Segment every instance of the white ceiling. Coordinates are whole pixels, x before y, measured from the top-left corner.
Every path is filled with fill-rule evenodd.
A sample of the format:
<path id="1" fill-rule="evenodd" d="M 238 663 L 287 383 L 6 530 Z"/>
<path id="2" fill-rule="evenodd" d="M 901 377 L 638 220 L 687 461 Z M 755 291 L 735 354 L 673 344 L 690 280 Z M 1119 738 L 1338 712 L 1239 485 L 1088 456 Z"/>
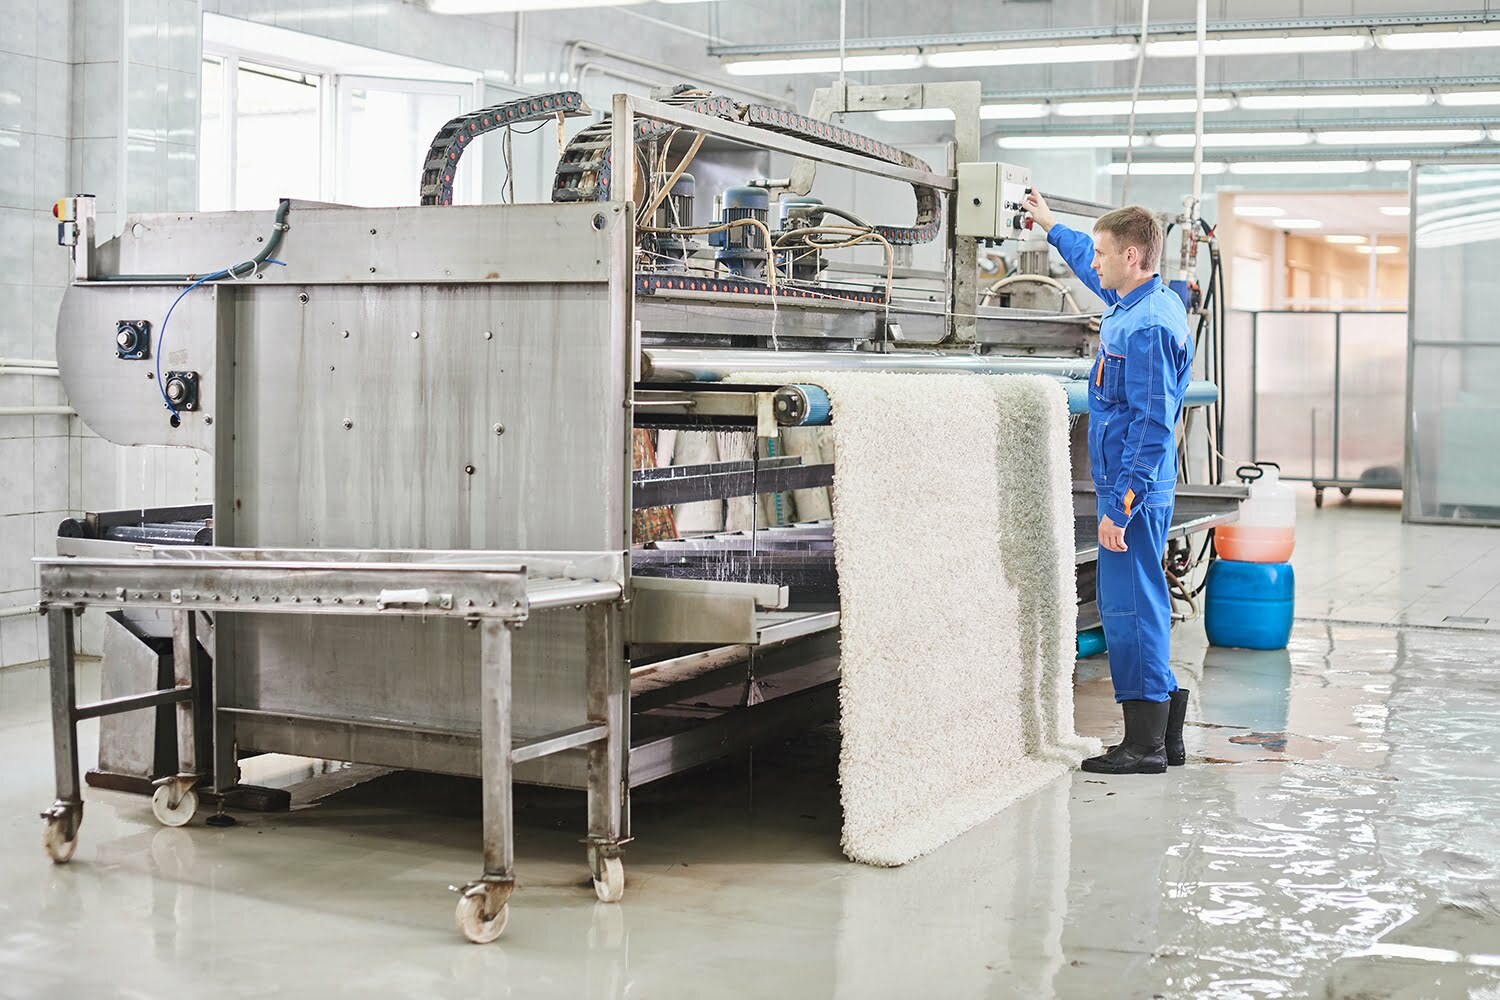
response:
<path id="1" fill-rule="evenodd" d="M 1324 223 L 1319 230 L 1295 230 L 1298 235 L 1354 234 L 1359 235 L 1405 235 L 1409 232 L 1408 217 L 1387 215 L 1379 211 L 1382 206 L 1406 205 L 1407 197 L 1404 192 L 1334 193 L 1235 193 L 1232 197 L 1232 207 L 1278 207 L 1285 210 L 1284 219 L 1313 219 Z M 1237 225 L 1255 225 L 1278 231 L 1273 219 L 1235 216 Z M 1219 193 L 1222 215 L 1230 214 L 1223 208 L 1230 195 Z"/>

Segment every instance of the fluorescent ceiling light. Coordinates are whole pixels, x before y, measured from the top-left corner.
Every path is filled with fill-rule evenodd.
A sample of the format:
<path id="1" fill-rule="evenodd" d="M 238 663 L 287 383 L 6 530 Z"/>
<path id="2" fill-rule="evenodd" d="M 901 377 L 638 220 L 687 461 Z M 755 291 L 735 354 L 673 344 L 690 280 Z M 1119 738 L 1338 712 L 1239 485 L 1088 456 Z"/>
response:
<path id="1" fill-rule="evenodd" d="M 1326 235 L 1325 240 L 1331 244 L 1356 246 L 1368 243 L 1368 237 L 1359 235 Z"/>
<path id="2" fill-rule="evenodd" d="M 1379 172 L 1406 172 L 1410 170 L 1411 164 L 1411 160 L 1376 160 L 1374 164 L 1374 169 Z"/>
<path id="3" fill-rule="evenodd" d="M 1486 137 L 1483 129 L 1420 129 L 1392 130 L 1365 130 L 1321 131 L 1316 134 L 1317 142 L 1326 145 L 1374 145 L 1389 144 L 1396 145 L 1419 144 L 1453 145 L 1477 142 Z"/>
<path id="4" fill-rule="evenodd" d="M 723 66 L 728 74 L 739 76 L 755 76 L 805 74 L 835 74 L 839 72 L 839 60 L 836 55 L 785 59 L 730 61 Z M 907 70 L 921 68 L 922 56 L 912 53 L 849 55 L 844 61 L 844 69 L 849 72 L 870 71 Z"/>
<path id="5" fill-rule="evenodd" d="M 657 2 L 668 4 L 681 4 L 692 3 L 715 2 L 719 2 L 719 0 L 657 0 Z"/>
<path id="6" fill-rule="evenodd" d="M 1301 36 L 1211 38 L 1204 41 L 1205 55 L 1263 55 L 1270 56 L 1298 53 L 1320 53 L 1357 51 L 1371 47 L 1370 39 L 1364 35 L 1321 34 Z M 1149 57 L 1188 57 L 1197 54 L 1197 42 L 1193 39 L 1150 41 L 1145 48 Z"/>
<path id="7" fill-rule="evenodd" d="M 1193 172 L 1193 166 L 1191 162 L 1136 161 L 1129 164 L 1129 173 L 1133 176 L 1190 176 Z M 1219 162 L 1206 162 L 1201 165 L 1203 176 L 1222 174 L 1226 169 L 1224 164 Z M 1126 174 L 1127 163 L 1121 162 L 1114 162 L 1107 165 L 1106 172 L 1111 175 L 1118 176 Z"/>
<path id="8" fill-rule="evenodd" d="M 1024 65 L 1114 61 L 1136 58 L 1138 47 L 1135 43 L 1105 43 L 1101 44 L 1076 44 L 1030 47 L 950 50 L 929 53 L 926 57 L 927 65 L 936 68 L 957 68 L 981 66 Z"/>
<path id="9" fill-rule="evenodd" d="M 1239 98 L 1240 108 L 1247 110 L 1275 110 L 1364 108 L 1411 107 L 1426 106 L 1433 100 L 1428 94 L 1392 92 L 1388 93 L 1325 93 L 1270 95 L 1246 95 Z"/>
<path id="10" fill-rule="evenodd" d="M 1379 210 L 1383 215 L 1401 217 L 1410 215 L 1410 206 L 1381 206 Z"/>
<path id="11" fill-rule="evenodd" d="M 639 3 L 644 0 L 429 0 L 429 11 L 440 14 L 476 14 L 510 12 L 555 10 L 597 6 L 621 6 Z"/>
<path id="12" fill-rule="evenodd" d="M 1107 100 L 1103 101 L 1080 101 L 1062 102 L 1057 105 L 1057 114 L 1064 116 L 1125 116 L 1131 113 L 1131 102 L 1127 100 Z M 1135 108 L 1136 114 L 1162 114 L 1195 112 L 1197 105 L 1197 100 L 1189 98 L 1175 99 L 1149 99 L 1136 102 Z M 1211 113 L 1231 110 L 1235 105 L 1231 98 L 1205 98 L 1203 105 L 1204 113 Z"/>
<path id="13" fill-rule="evenodd" d="M 1310 144 L 1312 140 L 1307 132 L 1239 132 L 1205 133 L 1203 142 L 1204 148 L 1221 147 L 1238 147 L 1247 148 L 1300 146 Z M 1192 148 L 1195 144 L 1195 136 L 1189 133 L 1169 133 L 1155 136 L 1155 145 L 1164 148 Z"/>
<path id="14" fill-rule="evenodd" d="M 1271 218 L 1280 217 L 1286 214 L 1283 208 L 1271 206 L 1235 206 L 1233 214 L 1240 217 L 1255 218 Z"/>
<path id="15" fill-rule="evenodd" d="M 1273 220 L 1272 224 L 1280 228 L 1288 230 L 1309 230 L 1322 228 L 1322 221 L 1311 219 L 1292 219 L 1280 218 Z"/>
<path id="16" fill-rule="evenodd" d="M 911 109 L 885 110 L 876 112 L 875 117 L 881 120 L 903 122 L 924 121 L 928 122 L 937 121 L 949 121 L 954 120 L 955 116 L 952 110 L 944 108 L 930 108 L 928 109 Z"/>
<path id="17" fill-rule="evenodd" d="M 1359 246 L 1355 248 L 1357 252 L 1364 254 L 1385 255 L 1400 253 L 1400 248 L 1396 246 L 1386 245 L 1377 245 L 1375 246 Z"/>
<path id="18" fill-rule="evenodd" d="M 1127 144 L 1127 137 L 1122 135 L 1028 135 L 1003 137 L 998 140 L 999 147 L 1009 149 L 1076 149 L 1085 148 L 1108 149 L 1124 148 Z M 1144 146 L 1148 140 L 1143 136 L 1136 136 L 1133 144 L 1137 147 Z"/>
<path id="19" fill-rule="evenodd" d="M 1500 46 L 1500 30 L 1477 30 L 1394 32 L 1378 36 L 1378 43 L 1382 48 L 1394 50 L 1437 49 L 1456 49 Z"/>
<path id="20" fill-rule="evenodd" d="M 1041 103 L 1001 103 L 982 105 L 980 111 L 980 119 L 1030 119 L 1046 117 L 1051 111 L 1049 105 Z"/>
<path id="21" fill-rule="evenodd" d="M 1486 90 L 1462 90 L 1437 94 L 1438 103 L 1445 106 L 1477 106 L 1500 105 L 1500 91 Z"/>
<path id="22" fill-rule="evenodd" d="M 1362 173 L 1370 170 L 1370 162 L 1362 160 L 1303 160 L 1299 161 L 1246 161 L 1229 163 L 1229 169 L 1232 174 L 1247 175 L 1311 174 L 1341 174 Z"/>

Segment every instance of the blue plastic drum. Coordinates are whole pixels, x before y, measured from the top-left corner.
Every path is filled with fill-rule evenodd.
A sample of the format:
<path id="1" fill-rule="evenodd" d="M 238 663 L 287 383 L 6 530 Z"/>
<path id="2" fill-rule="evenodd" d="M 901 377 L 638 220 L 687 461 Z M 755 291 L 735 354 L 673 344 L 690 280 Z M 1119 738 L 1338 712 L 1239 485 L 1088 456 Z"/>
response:
<path id="1" fill-rule="evenodd" d="M 1294 615 L 1295 579 L 1291 563 L 1254 563 L 1218 559 L 1211 562 L 1206 581 L 1205 628 L 1210 643 L 1216 646 L 1264 650 L 1284 649 L 1288 643 Z"/>

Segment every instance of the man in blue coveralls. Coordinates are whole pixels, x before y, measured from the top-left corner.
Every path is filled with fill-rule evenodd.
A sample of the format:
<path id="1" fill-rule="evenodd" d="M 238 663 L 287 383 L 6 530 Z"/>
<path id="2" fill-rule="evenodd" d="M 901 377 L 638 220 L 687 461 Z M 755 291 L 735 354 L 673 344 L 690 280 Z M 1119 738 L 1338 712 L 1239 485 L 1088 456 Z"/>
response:
<path id="1" fill-rule="evenodd" d="M 1029 191 L 1026 203 L 1033 219 L 1075 274 L 1108 305 L 1101 322 L 1101 350 L 1090 376 L 1089 450 L 1098 516 L 1097 602 L 1107 643 L 1115 697 L 1124 714 L 1124 739 L 1118 746 L 1081 764 L 1084 771 L 1109 774 L 1158 773 L 1185 762 L 1182 734 L 1188 691 L 1178 688 L 1169 663 L 1171 604 L 1162 561 L 1173 508 L 1177 469 L 1175 433 L 1192 369 L 1193 348 L 1183 301 L 1154 273 L 1164 238 L 1156 217 L 1144 207 L 1130 206 L 1106 214 L 1095 223 L 1092 238 L 1058 223 L 1041 194 Z"/>

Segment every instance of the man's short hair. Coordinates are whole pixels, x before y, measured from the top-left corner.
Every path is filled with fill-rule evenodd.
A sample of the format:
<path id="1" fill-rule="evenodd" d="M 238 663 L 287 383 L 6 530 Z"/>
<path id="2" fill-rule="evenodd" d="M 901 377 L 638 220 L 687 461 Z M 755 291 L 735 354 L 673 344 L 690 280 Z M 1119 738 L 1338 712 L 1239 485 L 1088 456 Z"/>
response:
<path id="1" fill-rule="evenodd" d="M 1138 266 L 1153 272 L 1157 269 L 1161 257 L 1163 240 L 1162 228 L 1155 214 L 1138 204 L 1111 211 L 1098 219 L 1094 226 L 1094 232 L 1108 232 L 1114 237 L 1121 250 L 1131 246 L 1137 247 L 1143 256 Z"/>

